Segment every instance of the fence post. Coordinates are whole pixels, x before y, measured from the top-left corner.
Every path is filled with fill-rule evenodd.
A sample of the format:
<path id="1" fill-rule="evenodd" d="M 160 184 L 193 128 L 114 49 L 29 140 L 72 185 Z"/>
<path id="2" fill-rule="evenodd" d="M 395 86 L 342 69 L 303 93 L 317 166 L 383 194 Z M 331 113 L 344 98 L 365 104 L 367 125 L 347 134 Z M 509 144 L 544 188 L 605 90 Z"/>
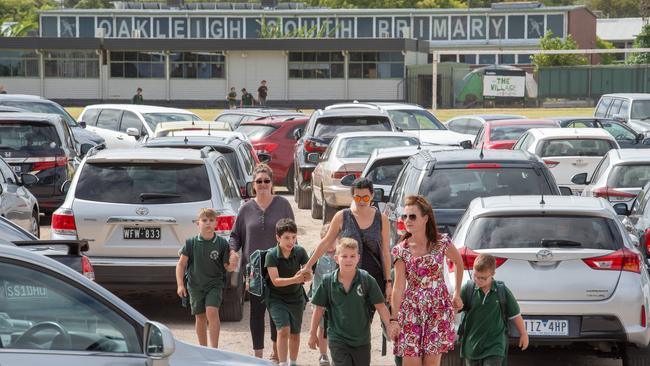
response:
<path id="1" fill-rule="evenodd" d="M 432 110 L 436 110 L 437 108 L 437 62 L 438 64 L 439 55 L 437 51 L 433 51 L 432 54 Z"/>

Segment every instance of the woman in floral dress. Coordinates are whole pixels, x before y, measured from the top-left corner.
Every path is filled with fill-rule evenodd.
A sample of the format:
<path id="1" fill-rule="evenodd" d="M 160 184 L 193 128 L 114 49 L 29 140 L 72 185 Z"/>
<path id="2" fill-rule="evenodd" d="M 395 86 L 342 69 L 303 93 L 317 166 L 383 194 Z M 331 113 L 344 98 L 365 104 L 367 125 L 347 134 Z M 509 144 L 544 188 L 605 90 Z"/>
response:
<path id="1" fill-rule="evenodd" d="M 400 327 L 399 334 L 392 334 L 395 339 L 394 355 L 402 357 L 402 366 L 427 365 L 440 366 L 441 354 L 453 349 L 455 336 L 454 323 L 454 312 L 462 308 L 460 293 L 464 268 L 460 254 L 446 235 L 438 235 L 432 208 L 423 196 L 406 196 L 404 212 L 402 219 L 405 224 L 407 232 L 392 251 L 395 269 L 395 280 L 392 299 L 392 321 L 396 321 Z M 449 296 L 443 273 L 445 256 L 453 262 L 455 273 L 455 290 L 453 297 Z"/>

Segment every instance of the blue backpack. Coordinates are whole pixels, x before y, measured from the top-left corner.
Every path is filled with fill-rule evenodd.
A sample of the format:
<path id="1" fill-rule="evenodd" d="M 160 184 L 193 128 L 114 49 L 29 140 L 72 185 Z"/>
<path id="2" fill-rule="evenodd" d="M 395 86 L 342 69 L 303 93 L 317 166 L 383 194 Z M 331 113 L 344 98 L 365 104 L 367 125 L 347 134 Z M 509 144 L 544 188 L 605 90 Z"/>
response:
<path id="1" fill-rule="evenodd" d="M 249 262 L 246 266 L 246 271 L 249 281 L 249 287 L 248 292 L 256 296 L 264 296 L 267 286 L 268 272 L 265 266 L 265 258 L 268 250 L 255 250 L 250 256 Z"/>

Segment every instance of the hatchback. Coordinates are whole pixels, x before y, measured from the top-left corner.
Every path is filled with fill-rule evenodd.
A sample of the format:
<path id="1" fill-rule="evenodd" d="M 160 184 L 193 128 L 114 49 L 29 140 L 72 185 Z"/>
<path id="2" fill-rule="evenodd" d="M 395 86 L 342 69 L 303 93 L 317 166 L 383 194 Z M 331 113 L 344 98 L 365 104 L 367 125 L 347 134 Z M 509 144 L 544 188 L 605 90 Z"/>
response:
<path id="1" fill-rule="evenodd" d="M 491 121 L 511 119 L 525 119 L 525 116 L 504 114 L 485 114 L 481 115 L 462 115 L 451 118 L 445 124 L 448 129 L 455 132 L 467 135 L 469 139 L 473 139 L 473 137 L 477 135 L 480 129 L 486 122 Z"/>
<path id="2" fill-rule="evenodd" d="M 37 177 L 31 174 L 22 174 L 19 179 L 10 166 L 0 157 L 0 216 L 6 217 L 38 238 L 40 236 L 39 215 L 40 211 L 36 197 L 28 190 L 30 186 L 38 181 Z"/>
<path id="3" fill-rule="evenodd" d="M 629 237 L 608 201 L 599 198 L 579 197 L 532 196 L 499 196 L 472 200 L 459 224 L 452 240 L 462 257 L 466 269 L 463 281 L 471 279 L 474 261 L 479 254 L 487 253 L 496 257 L 496 279 L 505 282 L 518 301 L 531 344 L 557 346 L 582 345 L 618 356 L 622 354 L 624 366 L 646 365 L 650 356 L 650 328 L 647 323 L 650 292 L 650 279 L 644 262 L 635 242 Z M 455 283 L 453 265 L 449 265 L 450 285 Z M 515 327 L 510 326 L 510 338 L 519 338 Z"/>
<path id="4" fill-rule="evenodd" d="M 229 109 L 222 111 L 219 115 L 214 118 L 214 121 L 228 123 L 234 131 L 236 129 L 243 123 L 249 121 L 254 121 L 279 118 L 277 119 L 298 118 L 308 117 L 306 115 L 299 111 L 286 110 L 282 109 L 258 108 L 237 108 L 235 109 Z"/>

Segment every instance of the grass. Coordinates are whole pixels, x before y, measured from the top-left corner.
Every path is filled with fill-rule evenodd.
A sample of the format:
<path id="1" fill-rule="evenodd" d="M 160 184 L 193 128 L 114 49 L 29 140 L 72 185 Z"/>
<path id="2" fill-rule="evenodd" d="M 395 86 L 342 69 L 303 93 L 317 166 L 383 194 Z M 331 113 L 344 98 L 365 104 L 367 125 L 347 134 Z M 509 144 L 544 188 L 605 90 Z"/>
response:
<path id="1" fill-rule="evenodd" d="M 541 118 L 571 116 L 593 116 L 593 108 L 511 108 L 507 109 L 499 108 L 491 109 L 440 109 L 436 111 L 432 111 L 436 117 L 442 121 L 446 121 L 456 116 L 468 114 L 512 114 L 523 115 L 529 118 Z M 204 120 L 213 120 L 215 116 L 222 112 L 222 109 L 189 109 Z M 83 109 L 82 107 L 69 107 L 65 109 L 74 117 L 77 119 Z M 303 108 L 303 112 L 310 114 L 313 110 Z"/>

